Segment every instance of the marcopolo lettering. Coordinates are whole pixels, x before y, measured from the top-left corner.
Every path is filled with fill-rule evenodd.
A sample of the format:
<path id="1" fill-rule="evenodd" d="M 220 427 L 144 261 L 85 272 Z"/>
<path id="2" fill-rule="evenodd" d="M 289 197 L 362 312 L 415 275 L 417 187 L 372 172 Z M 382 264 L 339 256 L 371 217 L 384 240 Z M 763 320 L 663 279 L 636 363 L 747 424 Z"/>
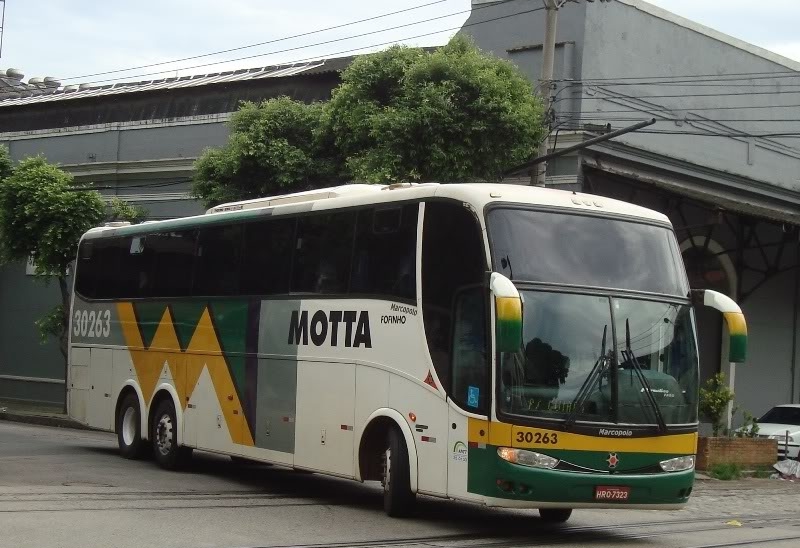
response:
<path id="1" fill-rule="evenodd" d="M 621 437 L 630 437 L 634 434 L 631 430 L 619 429 L 608 429 L 603 428 L 599 429 L 600 436 Z"/>
<path id="2" fill-rule="evenodd" d="M 363 347 L 372 348 L 369 316 L 367 311 L 331 311 L 327 312 L 319 310 L 314 312 L 309 321 L 309 311 L 293 311 L 289 325 L 288 344 L 301 345 L 309 345 L 309 338 L 314 346 L 323 346 L 327 341 L 330 346 L 339 346 L 341 341 L 345 347 Z"/>

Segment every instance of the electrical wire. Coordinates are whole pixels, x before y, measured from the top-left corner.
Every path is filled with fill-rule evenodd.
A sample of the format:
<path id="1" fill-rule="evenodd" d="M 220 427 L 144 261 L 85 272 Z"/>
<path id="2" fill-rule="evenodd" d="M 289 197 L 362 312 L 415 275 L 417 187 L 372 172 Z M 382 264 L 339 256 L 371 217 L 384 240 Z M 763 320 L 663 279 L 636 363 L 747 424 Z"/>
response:
<path id="1" fill-rule="evenodd" d="M 354 21 L 302 33 L 283 37 L 262 42 L 245 45 L 172 60 L 119 69 L 68 77 L 61 79 L 67 81 L 119 73 L 172 64 L 228 53 L 308 36 L 380 19 L 428 7 L 449 1 L 450 0 L 437 0 L 427 3 Z"/>
<path id="2" fill-rule="evenodd" d="M 475 11 L 474 9 L 453 13 L 358 34 L 300 46 L 229 59 L 222 60 L 155 72 L 142 73 L 134 75 L 83 82 L 83 84 L 95 84 L 125 80 L 129 81 L 148 76 L 153 76 L 175 71 L 182 71 L 235 62 L 316 47 L 382 33 L 403 28 L 410 27 Z M 401 42 L 459 30 L 470 27 L 544 10 L 546 7 L 539 7 L 463 25 L 439 30 L 350 49 L 327 54 L 321 57 L 319 55 L 302 59 L 283 62 L 280 65 L 289 65 L 317 60 L 321 58 L 331 58 L 367 49 L 396 44 Z M 475 7 L 483 9 L 490 5 L 482 7 Z"/>

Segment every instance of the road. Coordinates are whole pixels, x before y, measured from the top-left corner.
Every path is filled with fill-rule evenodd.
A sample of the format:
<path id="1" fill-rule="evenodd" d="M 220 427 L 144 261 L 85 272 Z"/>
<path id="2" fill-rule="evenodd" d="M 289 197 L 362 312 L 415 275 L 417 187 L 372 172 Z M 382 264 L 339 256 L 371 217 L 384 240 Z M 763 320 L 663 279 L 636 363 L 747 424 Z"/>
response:
<path id="1" fill-rule="evenodd" d="M 535 511 L 498 510 L 422 497 L 415 518 L 404 520 L 390 519 L 382 513 L 380 487 L 297 472 L 276 467 L 237 464 L 217 455 L 196 453 L 188 472 L 161 471 L 152 461 L 127 461 L 116 455 L 116 439 L 112 434 L 0 422 L 0 547 L 17 548 L 134 548 L 256 547 L 365 546 L 420 547 L 491 546 L 496 548 L 523 546 L 593 546 L 701 547 L 742 546 L 797 547 L 800 543 L 800 485 L 776 480 L 749 480 L 737 482 L 699 481 L 688 509 L 668 512 L 577 510 L 566 526 L 552 527 L 540 522 Z"/>

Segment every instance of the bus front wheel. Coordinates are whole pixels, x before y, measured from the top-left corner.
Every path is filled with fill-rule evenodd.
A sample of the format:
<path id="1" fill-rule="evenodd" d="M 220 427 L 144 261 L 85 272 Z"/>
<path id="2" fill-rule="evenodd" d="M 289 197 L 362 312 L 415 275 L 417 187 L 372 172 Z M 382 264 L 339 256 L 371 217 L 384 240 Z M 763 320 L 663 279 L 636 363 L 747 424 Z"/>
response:
<path id="1" fill-rule="evenodd" d="M 402 517 L 408 515 L 413 508 L 415 501 L 415 494 L 411 491 L 410 482 L 410 468 L 408 452 L 404 437 L 397 427 L 392 427 L 388 432 L 386 448 L 383 457 L 382 475 L 384 510 L 391 517 Z"/>
<path id="2" fill-rule="evenodd" d="M 542 521 L 549 523 L 565 523 L 570 517 L 573 509 L 551 508 L 540 508 L 539 513 Z"/>
<path id="3" fill-rule="evenodd" d="M 141 432 L 141 420 L 140 409 L 138 399 L 134 393 L 129 393 L 122 399 L 116 419 L 116 431 L 118 439 L 118 444 L 121 456 L 127 459 L 137 459 L 144 456 L 147 448 L 147 443 L 142 439 Z"/>
<path id="4" fill-rule="evenodd" d="M 151 437 L 155 458 L 159 465 L 168 470 L 176 470 L 182 468 L 188 461 L 191 455 L 191 448 L 177 445 L 177 430 L 178 426 L 175 409 L 171 399 L 165 398 L 159 402 L 154 415 L 151 430 Z"/>

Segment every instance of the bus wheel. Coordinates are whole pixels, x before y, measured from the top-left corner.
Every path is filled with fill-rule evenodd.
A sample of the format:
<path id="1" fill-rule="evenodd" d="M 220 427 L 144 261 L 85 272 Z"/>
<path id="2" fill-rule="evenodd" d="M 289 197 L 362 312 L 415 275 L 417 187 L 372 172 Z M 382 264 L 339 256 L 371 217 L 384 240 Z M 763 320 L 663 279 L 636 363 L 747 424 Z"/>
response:
<path id="1" fill-rule="evenodd" d="M 404 438 L 398 427 L 392 427 L 388 433 L 387 445 L 383 457 L 383 471 L 382 476 L 384 507 L 385 512 L 391 517 L 402 517 L 408 515 L 413 508 L 415 501 L 415 496 L 410 487 L 410 473 L 408 452 Z"/>
<path id="2" fill-rule="evenodd" d="M 542 521 L 549 523 L 565 523 L 570 517 L 573 509 L 547 508 L 543 508 L 538 510 Z"/>
<path id="3" fill-rule="evenodd" d="M 179 446 L 177 442 L 177 422 L 175 409 L 171 399 L 166 398 L 161 400 L 156 409 L 153 420 L 151 437 L 156 461 L 164 468 L 170 470 L 176 470 L 182 468 L 188 461 L 191 455 L 191 448 Z"/>
<path id="4" fill-rule="evenodd" d="M 118 440 L 118 444 L 121 456 L 127 459 L 137 459 L 143 457 L 148 446 L 141 436 L 141 427 L 140 410 L 138 400 L 135 394 L 129 393 L 124 398 L 121 403 L 116 419 L 116 429 Z"/>

